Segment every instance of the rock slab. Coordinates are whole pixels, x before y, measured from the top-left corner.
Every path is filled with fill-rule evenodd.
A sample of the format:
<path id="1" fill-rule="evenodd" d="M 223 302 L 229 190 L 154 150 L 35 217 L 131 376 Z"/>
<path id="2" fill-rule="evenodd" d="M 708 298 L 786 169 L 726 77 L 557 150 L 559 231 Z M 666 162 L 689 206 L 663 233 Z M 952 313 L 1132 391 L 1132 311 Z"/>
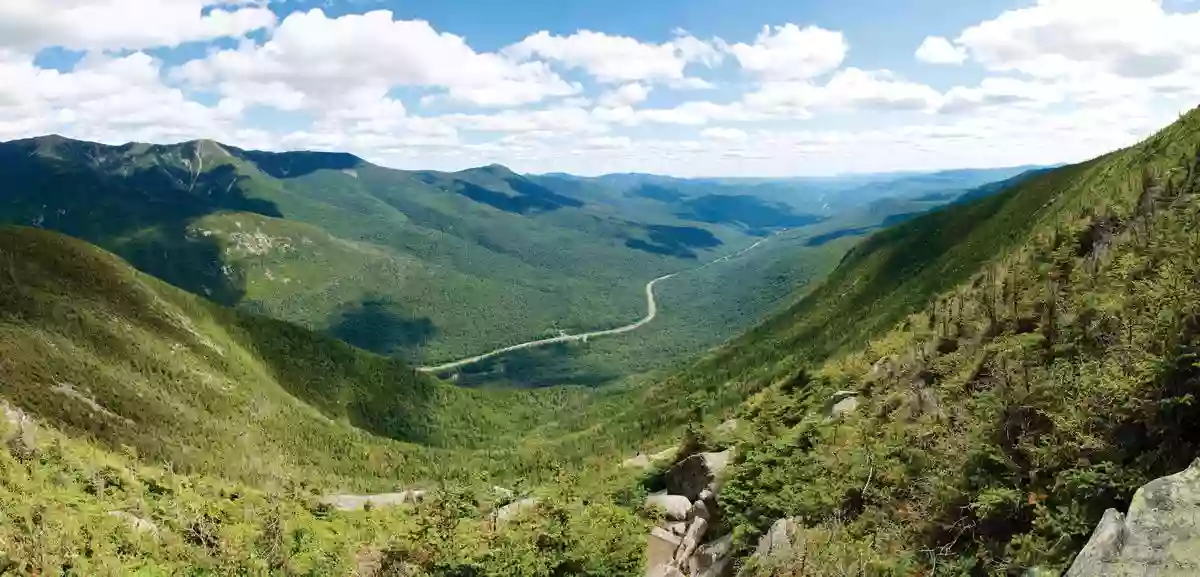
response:
<path id="1" fill-rule="evenodd" d="M 715 491 L 718 476 L 726 467 L 732 458 L 732 451 L 728 450 L 721 452 L 699 453 L 681 461 L 668 471 L 665 479 L 669 494 L 685 496 L 689 501 L 695 501 L 699 499 L 701 493 L 706 490 Z"/>
<path id="2" fill-rule="evenodd" d="M 647 497 L 644 504 L 644 508 L 648 510 L 658 509 L 663 511 L 666 520 L 679 522 L 688 520 L 689 514 L 692 507 L 692 502 L 686 497 L 679 495 L 651 495 Z"/>
<path id="3" fill-rule="evenodd" d="M 1108 510 L 1067 572 L 1066 577 L 1101 577 L 1133 575 L 1151 577 L 1170 577 L 1200 574 L 1200 459 L 1178 474 L 1157 479 L 1140 488 L 1135 494 L 1126 516 L 1113 509 Z"/>

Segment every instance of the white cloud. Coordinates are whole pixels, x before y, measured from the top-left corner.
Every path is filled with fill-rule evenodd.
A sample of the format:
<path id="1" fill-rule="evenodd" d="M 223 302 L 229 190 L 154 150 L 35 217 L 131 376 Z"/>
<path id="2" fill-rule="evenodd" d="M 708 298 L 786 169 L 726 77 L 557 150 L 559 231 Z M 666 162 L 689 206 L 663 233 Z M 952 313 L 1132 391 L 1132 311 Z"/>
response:
<path id="1" fill-rule="evenodd" d="M 632 139 L 626 136 L 613 137 L 611 136 L 606 136 L 602 137 L 595 137 L 584 140 L 585 145 L 591 148 L 608 149 L 622 149 L 629 148 L 633 143 Z"/>
<path id="2" fill-rule="evenodd" d="M 954 87 L 945 94 L 940 105 L 940 111 L 946 113 L 956 113 L 971 112 L 981 108 L 1025 106 L 1042 107 L 1063 102 L 1066 97 L 1067 88 L 1062 85 L 1004 77 L 984 78 L 979 86 L 970 88 L 961 86 Z"/>
<path id="3" fill-rule="evenodd" d="M 225 37 L 239 37 L 253 31 L 274 26 L 276 16 L 267 8 L 242 2 L 218 0 L 5 0 L 0 5 L 0 46 L 33 53 L 45 47 L 58 46 L 80 50 L 142 49 L 163 46 L 175 46 L 185 42 L 202 41 Z"/>
<path id="4" fill-rule="evenodd" d="M 651 108 L 635 109 L 629 106 L 613 107 L 598 107 L 592 110 L 592 117 L 599 122 L 629 126 L 636 126 L 648 123 L 681 125 L 686 126 L 701 126 L 713 121 L 753 121 L 764 120 L 769 118 L 760 112 L 749 109 L 740 102 L 726 103 L 716 103 L 708 101 L 689 101 L 670 108 Z"/>
<path id="5" fill-rule="evenodd" d="M 603 83 L 620 83 L 638 81 L 685 81 L 685 67 L 692 62 L 711 66 L 721 60 L 721 54 L 713 44 L 686 35 L 660 44 L 645 43 L 631 37 L 610 35 L 600 32 L 582 30 L 568 36 L 553 35 L 543 30 L 504 49 L 504 53 L 521 60 L 538 58 L 559 63 L 566 67 L 583 69 Z"/>
<path id="6" fill-rule="evenodd" d="M 394 20 L 391 12 L 384 10 L 329 18 L 319 9 L 288 15 L 264 45 L 246 45 L 238 49 L 215 52 L 204 59 L 191 61 L 182 67 L 181 77 L 199 86 L 216 86 L 221 92 L 243 98 L 246 93 L 256 93 L 261 86 L 280 86 L 291 92 L 284 102 L 309 107 L 323 107 L 342 100 L 347 90 L 372 90 L 381 98 L 394 86 L 434 87 L 446 90 L 449 99 L 484 106 L 511 106 L 538 102 L 550 97 L 578 94 L 580 87 L 566 82 L 543 63 L 518 63 L 498 54 L 476 52 L 459 36 L 437 31 L 426 21 Z M 298 102 L 292 93 L 302 95 Z"/>
<path id="7" fill-rule="evenodd" d="M 585 109 L 574 107 L 556 107 L 539 110 L 506 110 L 490 114 L 469 114 L 457 113 L 440 116 L 435 119 L 463 131 L 506 133 L 522 133 L 543 132 L 549 134 L 560 135 L 588 133 L 596 134 L 609 132 L 610 127 Z"/>
<path id="8" fill-rule="evenodd" d="M 163 84 L 160 76 L 161 62 L 139 51 L 120 58 L 93 54 L 84 59 L 70 72 L 38 68 L 29 60 L 10 54 L 0 56 L 0 118 L 21 119 L 0 124 L 0 138 L 15 138 L 55 132 L 106 142 L 147 141 L 170 141 L 227 135 L 242 109 L 235 106 L 208 107 L 191 100 L 180 90 Z"/>
<path id="9" fill-rule="evenodd" d="M 810 79 L 832 71 L 841 65 L 848 50 L 848 45 L 842 33 L 811 26 L 802 29 L 794 24 L 789 23 L 778 27 L 764 27 L 752 45 L 739 43 L 729 46 L 728 50 L 738 61 L 742 68 L 753 73 L 766 80 L 772 81 Z"/>
<path id="10" fill-rule="evenodd" d="M 887 70 L 866 71 L 855 68 L 848 68 L 835 73 L 824 86 L 805 81 L 766 82 L 743 98 L 748 109 L 775 116 L 797 118 L 810 118 L 815 110 L 833 110 L 926 111 L 934 109 L 940 101 L 941 95 L 929 86 L 904 80 Z"/>
<path id="11" fill-rule="evenodd" d="M 954 43 L 968 51 L 974 59 L 992 70 L 1020 72 L 1040 77 L 1056 77 L 1102 73 L 1135 80 L 1169 75 L 1195 66 L 1200 43 L 1200 13 L 1167 13 L 1159 0 L 1040 0 L 1036 5 L 1004 12 L 997 17 L 964 30 Z"/>
<path id="12" fill-rule="evenodd" d="M 966 50 L 952 43 L 946 38 L 938 36 L 927 36 L 914 54 L 917 59 L 924 62 L 934 64 L 962 64 L 967 58 Z"/>
<path id="13" fill-rule="evenodd" d="M 625 85 L 601 95 L 600 100 L 602 105 L 611 107 L 624 106 L 628 106 L 640 103 L 646 100 L 649 94 L 649 90 L 643 85 L 635 83 Z"/>
<path id="14" fill-rule="evenodd" d="M 701 136 L 712 139 L 731 141 L 738 141 L 747 139 L 748 135 L 744 130 L 733 128 L 719 127 L 707 128 L 701 132 Z"/>

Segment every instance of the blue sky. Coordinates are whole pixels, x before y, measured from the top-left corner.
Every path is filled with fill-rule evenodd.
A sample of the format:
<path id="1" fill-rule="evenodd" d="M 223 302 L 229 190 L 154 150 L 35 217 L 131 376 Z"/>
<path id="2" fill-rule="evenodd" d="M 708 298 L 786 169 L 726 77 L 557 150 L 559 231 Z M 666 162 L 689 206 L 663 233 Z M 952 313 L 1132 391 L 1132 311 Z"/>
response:
<path id="1" fill-rule="evenodd" d="M 480 0 L 287 0 L 11 0 L 0 3 L 0 140 L 54 133 L 111 143 L 209 138 L 248 148 L 346 150 L 389 167 L 455 169 L 496 162 L 527 172 L 653 172 L 680 175 L 780 176 L 1048 163 L 1080 160 L 1144 138 L 1200 99 L 1200 4 L 1187 0 L 842 0 L 671 0 L 634 1 L 532 0 L 517 3 Z"/>

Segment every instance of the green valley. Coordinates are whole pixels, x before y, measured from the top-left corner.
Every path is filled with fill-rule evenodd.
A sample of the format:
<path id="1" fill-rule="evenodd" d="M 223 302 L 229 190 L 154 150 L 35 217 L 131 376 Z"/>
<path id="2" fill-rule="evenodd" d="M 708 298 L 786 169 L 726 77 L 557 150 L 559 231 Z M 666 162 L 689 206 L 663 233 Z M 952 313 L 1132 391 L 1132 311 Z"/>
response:
<path id="1" fill-rule="evenodd" d="M 141 270 L 213 301 L 319 330 L 359 347 L 422 364 L 437 364 L 529 340 L 620 326 L 644 314 L 643 285 L 657 276 L 698 269 L 702 264 L 752 245 L 786 226 L 802 231 L 848 220 L 869 225 L 885 223 L 901 211 L 924 210 L 941 203 L 907 199 L 956 186 L 961 193 L 980 181 L 1021 170 L 1008 169 L 952 174 L 920 184 L 900 186 L 893 206 L 823 215 L 805 213 L 812 200 L 779 192 L 754 197 L 758 184 L 660 180 L 655 184 L 557 176 L 524 177 L 496 165 L 451 174 L 384 169 L 343 153 L 256 153 L 205 140 L 167 146 L 131 144 L 116 147 L 52 137 L 0 144 L 0 177 L 9 183 L 0 205 L 1 221 L 61 231 L 110 249 Z M 597 351 L 560 350 L 507 359 L 511 368 L 476 367 L 487 379 L 526 386 L 569 382 L 602 383 L 667 364 L 721 342 L 767 313 L 796 288 L 820 277 L 839 249 L 813 246 L 813 256 L 776 267 L 767 290 L 729 267 L 683 276 L 662 287 L 666 295 L 705 292 L 707 297 L 665 300 L 672 317 L 637 355 L 627 355 L 638 343 L 602 343 Z M 887 178 L 841 185 L 850 207 L 863 198 L 879 204 L 879 189 Z M 646 195 L 646 185 L 674 192 L 659 198 Z M 719 296 L 703 287 L 726 286 Z M 536 376 L 523 368 L 536 364 Z"/>

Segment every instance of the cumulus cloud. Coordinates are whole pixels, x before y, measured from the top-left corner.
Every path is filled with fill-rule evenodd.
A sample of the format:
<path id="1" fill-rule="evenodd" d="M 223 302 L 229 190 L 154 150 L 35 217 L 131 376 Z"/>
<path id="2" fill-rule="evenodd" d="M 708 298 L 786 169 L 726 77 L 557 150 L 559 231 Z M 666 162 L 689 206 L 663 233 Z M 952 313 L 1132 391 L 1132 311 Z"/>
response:
<path id="1" fill-rule="evenodd" d="M 120 57 L 93 54 L 83 60 L 70 72 L 39 68 L 32 61 L 10 54 L 0 54 L 0 118 L 25 119 L 21 122 L 0 124 L 0 138 L 11 138 L 56 132 L 109 142 L 123 142 L 136 139 L 148 141 L 169 141 L 230 134 L 230 124 L 241 112 L 237 109 L 205 106 L 189 98 L 181 90 L 165 85 L 161 80 L 161 62 L 140 51 Z"/>
<path id="2" fill-rule="evenodd" d="M 720 61 L 722 55 L 713 44 L 690 36 L 682 36 L 660 44 L 646 43 L 630 37 L 613 35 L 587 30 L 583 30 L 567 36 L 553 35 L 546 31 L 540 31 L 504 49 L 503 53 L 522 60 L 537 58 L 558 63 L 568 68 L 582 69 L 603 83 L 619 83 L 637 81 L 682 81 L 686 79 L 684 72 L 688 64 L 697 63 L 712 66 Z"/>
<path id="3" fill-rule="evenodd" d="M 967 58 L 966 50 L 952 43 L 946 38 L 938 36 L 927 36 L 915 52 L 915 57 L 921 61 L 933 64 L 962 64 Z"/>
<path id="4" fill-rule="evenodd" d="M 77 50 L 94 50 L 141 49 L 228 37 L 239 37 L 253 31 L 271 27 L 276 21 L 275 14 L 263 6 L 223 0 L 6 0 L 0 3 L 0 47 L 32 52 L 54 45 Z"/>
<path id="5" fill-rule="evenodd" d="M 643 85 L 636 83 L 630 83 L 608 92 L 604 94 L 599 98 L 602 105 L 611 107 L 624 106 L 628 106 L 640 103 L 646 100 L 649 94 L 649 90 Z"/>
<path id="6" fill-rule="evenodd" d="M 852 67 L 836 72 L 826 84 L 821 85 L 806 81 L 767 82 L 743 98 L 747 107 L 770 115 L 797 118 L 810 118 L 815 110 L 827 110 L 928 111 L 937 107 L 941 97 L 937 91 L 926 85 L 905 80 L 886 70 L 867 71 Z"/>
<path id="7" fill-rule="evenodd" d="M 753 44 L 738 43 L 728 46 L 728 50 L 737 60 L 742 68 L 766 80 L 778 81 L 814 78 L 835 70 L 842 64 L 848 50 L 848 44 L 842 33 L 812 26 L 801 29 L 794 24 L 789 23 L 782 26 L 771 27 L 765 26 Z"/>
<path id="8" fill-rule="evenodd" d="M 1065 98 L 1064 87 L 1043 82 L 1004 77 L 985 78 L 978 87 L 969 87 L 957 86 L 949 90 L 944 96 L 939 106 L 940 113 L 961 113 L 972 112 L 982 108 L 1008 106 L 1044 107 L 1062 102 Z"/>
<path id="9" fill-rule="evenodd" d="M 1035 6 L 1006 11 L 995 18 L 965 29 L 955 41 L 957 46 L 968 51 L 973 58 L 991 70 L 1019 72 L 1039 77 L 1052 77 L 1082 74 L 1104 73 L 1128 79 L 1143 79 L 1172 74 L 1196 65 L 1197 51 L 1200 47 L 1200 13 L 1168 13 L 1159 0 L 1039 0 Z"/>
<path id="10" fill-rule="evenodd" d="M 955 36 L 927 36 L 914 53 L 919 62 L 956 65 L 972 62 L 987 73 L 982 80 L 939 91 L 914 74 L 845 66 L 850 44 L 840 31 L 789 23 L 764 27 L 752 40 L 705 40 L 679 29 L 663 43 L 587 30 L 561 35 L 540 31 L 496 52 L 475 50 L 463 37 L 381 10 L 332 17 L 320 10 L 297 11 L 280 21 L 261 0 L 0 0 L 0 140 L 54 132 L 106 142 L 141 141 L 163 142 L 208 137 L 251 148 L 346 150 L 384 164 L 422 168 L 456 168 L 499 161 L 530 171 L 632 171 L 758 175 L 1073 161 L 1130 143 L 1163 125 L 1200 96 L 1200 13 L 1171 12 L 1156 0 L 1030 0 L 1027 6 L 987 16 Z M 34 54 L 51 45 L 87 53 L 71 70 L 36 66 Z M 239 41 L 165 54 L 194 58 L 185 64 L 165 64 L 149 49 L 232 37 Z M 284 112 L 259 123 L 260 106 Z M 739 82 L 727 80 L 734 67 L 746 73 Z M 688 89 L 716 89 L 699 96 Z"/>
<path id="11" fill-rule="evenodd" d="M 712 139 L 728 141 L 740 141 L 749 138 L 748 134 L 743 130 L 735 128 L 719 127 L 707 128 L 701 132 L 701 136 Z"/>
<path id="12" fill-rule="evenodd" d="M 489 114 L 470 114 L 458 113 L 439 116 L 438 120 L 463 131 L 502 133 L 524 133 L 545 132 L 558 135 L 606 133 L 611 129 L 606 123 L 602 122 L 589 111 L 582 108 L 562 106 L 537 110 L 506 110 Z"/>
<path id="13" fill-rule="evenodd" d="M 499 54 L 476 52 L 459 36 L 435 30 L 427 21 L 394 20 L 392 12 L 383 10 L 330 18 L 319 9 L 290 14 L 263 45 L 248 44 L 236 49 L 219 51 L 184 65 L 179 75 L 197 86 L 212 86 L 234 97 L 244 98 L 263 86 L 277 87 L 291 106 L 320 107 L 341 100 L 347 90 L 374 91 L 381 98 L 393 85 L 443 88 L 450 99 L 482 106 L 511 106 L 538 102 L 550 97 L 578 94 L 580 86 L 568 83 L 541 62 L 518 63 Z"/>

